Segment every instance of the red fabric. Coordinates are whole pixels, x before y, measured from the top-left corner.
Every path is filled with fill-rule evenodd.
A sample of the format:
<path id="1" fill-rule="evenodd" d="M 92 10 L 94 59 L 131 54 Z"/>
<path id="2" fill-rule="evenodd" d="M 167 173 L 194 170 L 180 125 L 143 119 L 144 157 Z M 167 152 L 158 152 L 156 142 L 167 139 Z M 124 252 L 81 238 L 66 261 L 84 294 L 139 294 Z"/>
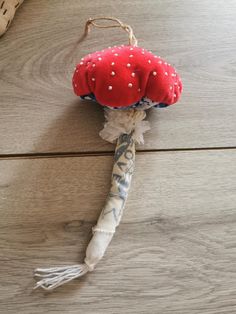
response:
<path id="1" fill-rule="evenodd" d="M 127 107 L 137 102 L 143 97 L 147 97 L 153 101 L 163 103 L 170 105 L 177 102 L 182 91 L 182 85 L 181 80 L 173 67 L 159 57 L 144 49 L 139 47 L 127 46 L 114 47 L 105 49 L 101 51 L 90 54 L 81 59 L 81 61 L 76 67 L 73 77 L 73 87 L 75 92 L 78 96 L 82 96 L 93 93 L 100 104 L 112 107 Z"/>

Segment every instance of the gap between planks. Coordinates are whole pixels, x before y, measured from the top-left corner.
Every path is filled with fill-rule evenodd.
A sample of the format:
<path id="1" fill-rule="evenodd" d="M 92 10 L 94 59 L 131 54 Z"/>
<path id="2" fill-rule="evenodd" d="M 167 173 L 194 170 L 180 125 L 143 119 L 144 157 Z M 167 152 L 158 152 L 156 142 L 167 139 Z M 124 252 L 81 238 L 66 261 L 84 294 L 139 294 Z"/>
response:
<path id="1" fill-rule="evenodd" d="M 14 154 L 0 154 L 0 160 L 13 159 L 28 159 L 51 158 L 60 158 L 83 157 L 92 157 L 99 156 L 97 157 L 106 156 L 111 156 L 114 154 L 114 150 L 112 151 L 102 151 L 96 152 L 92 151 L 80 152 L 54 152 L 36 153 Z M 200 148 L 202 147 L 196 148 L 181 148 L 159 149 L 146 149 L 142 150 L 138 149 L 136 152 L 137 154 L 150 153 L 161 152 L 159 153 L 168 152 L 172 152 L 199 151 L 203 151 L 226 150 L 235 150 L 236 146 L 230 146 L 226 147 L 206 147 Z"/>

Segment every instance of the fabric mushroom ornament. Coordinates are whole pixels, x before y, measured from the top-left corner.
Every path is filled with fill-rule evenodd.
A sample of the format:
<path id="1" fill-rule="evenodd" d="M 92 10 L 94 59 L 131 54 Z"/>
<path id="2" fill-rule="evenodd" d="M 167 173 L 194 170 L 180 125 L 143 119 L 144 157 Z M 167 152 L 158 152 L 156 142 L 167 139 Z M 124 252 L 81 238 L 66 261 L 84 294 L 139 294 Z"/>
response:
<path id="1" fill-rule="evenodd" d="M 83 264 L 61 267 L 54 267 L 46 269 L 35 269 L 35 276 L 40 278 L 35 287 L 41 287 L 46 290 L 51 290 L 84 274 L 93 270 L 105 252 L 121 219 L 133 175 L 135 158 L 135 143 L 144 143 L 143 134 L 150 129 L 149 122 L 144 120 L 146 116 L 145 110 L 152 107 L 159 108 L 170 106 L 179 100 L 182 90 L 182 83 L 180 78 L 173 67 L 160 57 L 155 55 L 143 48 L 137 46 L 137 40 L 131 27 L 114 18 L 96 18 L 87 20 L 84 38 L 92 26 L 101 28 L 120 27 L 129 34 L 129 45 L 114 46 L 88 55 L 83 57 L 75 69 L 72 81 L 75 94 L 84 99 L 90 99 L 99 103 L 104 107 L 106 121 L 100 135 L 103 139 L 116 144 L 114 163 L 111 180 L 111 188 L 107 199 L 96 225 L 93 229 L 93 234 L 86 251 L 86 256 Z M 101 25 L 96 23 L 97 20 L 108 20 L 116 22 L 112 25 Z"/>

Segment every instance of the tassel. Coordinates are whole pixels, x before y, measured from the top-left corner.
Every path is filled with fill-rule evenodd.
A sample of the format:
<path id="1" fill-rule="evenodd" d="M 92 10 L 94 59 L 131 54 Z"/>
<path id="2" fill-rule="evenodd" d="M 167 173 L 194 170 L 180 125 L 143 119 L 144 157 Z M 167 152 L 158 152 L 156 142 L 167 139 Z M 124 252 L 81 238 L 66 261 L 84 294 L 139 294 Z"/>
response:
<path id="1" fill-rule="evenodd" d="M 85 262 L 84 264 L 80 264 L 69 266 L 60 267 L 42 268 L 35 269 L 34 276 L 37 277 L 41 279 L 36 283 L 34 289 L 36 289 L 40 287 L 47 291 L 51 291 L 56 288 L 77 278 L 82 276 L 88 272 L 92 270 Z"/>

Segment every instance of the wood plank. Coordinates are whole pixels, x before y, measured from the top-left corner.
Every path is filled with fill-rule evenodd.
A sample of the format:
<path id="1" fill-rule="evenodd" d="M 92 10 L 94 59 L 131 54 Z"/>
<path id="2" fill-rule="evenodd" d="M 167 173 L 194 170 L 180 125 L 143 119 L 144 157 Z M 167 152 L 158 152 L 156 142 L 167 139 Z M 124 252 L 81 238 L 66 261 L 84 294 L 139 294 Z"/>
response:
<path id="1" fill-rule="evenodd" d="M 86 313 L 90 314 L 123 313 L 198 314 L 233 314 L 236 310 L 236 300 L 235 296 L 236 282 L 235 262 L 236 258 L 236 192 L 236 150 L 219 151 L 170 152 L 138 154 L 135 173 L 132 187 L 122 222 L 105 256 L 94 272 L 48 295 L 40 291 L 32 292 L 32 268 L 40 266 L 71 264 L 82 261 L 86 245 L 91 235 L 91 228 L 94 224 L 104 203 L 109 186 L 109 179 L 112 166 L 112 157 L 91 157 L 24 159 L 0 160 L 0 264 L 0 305 L 2 313 L 36 314 L 51 313 Z"/>
<path id="2" fill-rule="evenodd" d="M 184 93 L 180 104 L 168 109 L 158 110 L 149 115 L 153 128 L 146 136 L 146 144 L 139 148 L 156 149 L 236 146 L 236 107 L 232 105 L 236 98 L 236 79 L 233 66 L 236 52 L 236 25 L 235 16 L 236 4 L 235 0 L 223 1 L 204 0 L 160 1 L 153 0 L 143 1 L 103 1 L 71 0 L 66 3 L 62 0 L 33 0 L 25 2 L 18 12 L 9 31 L 0 41 L 0 101 L 1 105 L 0 124 L 0 154 L 50 152 L 76 152 L 112 150 L 113 146 L 100 139 L 97 132 L 102 128 L 103 116 L 102 109 L 95 105 L 82 102 L 72 93 L 71 80 L 74 65 L 83 55 L 110 45 L 124 43 L 127 36 L 120 30 L 95 30 L 85 42 L 75 49 L 75 42 L 82 32 L 85 20 L 91 16 L 113 15 L 132 25 L 141 45 L 164 57 L 178 69 L 184 81 Z"/>

